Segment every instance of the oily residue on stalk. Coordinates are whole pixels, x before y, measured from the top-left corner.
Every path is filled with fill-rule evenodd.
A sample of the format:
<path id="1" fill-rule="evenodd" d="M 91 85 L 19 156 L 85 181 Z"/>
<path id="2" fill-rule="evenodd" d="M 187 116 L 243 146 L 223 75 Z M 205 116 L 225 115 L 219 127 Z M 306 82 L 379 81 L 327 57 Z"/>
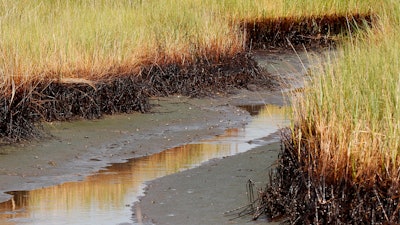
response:
<path id="1" fill-rule="evenodd" d="M 315 16 L 303 17 L 264 18 L 251 21 L 246 21 L 242 22 L 242 28 L 246 33 L 247 47 L 252 49 L 256 48 L 277 48 L 275 47 L 286 48 L 298 47 L 315 48 L 326 47 L 335 45 L 339 40 L 336 35 L 349 35 L 354 32 L 364 29 L 371 26 L 376 18 L 373 14 L 366 14 L 339 15 L 332 15 Z"/>
<path id="2" fill-rule="evenodd" d="M 231 57 L 225 57 L 214 60 L 204 58 L 200 58 L 192 62 L 185 64 L 170 64 L 163 67 L 157 67 L 153 65 L 144 68 L 141 72 L 141 77 L 147 84 L 151 95 L 156 96 L 166 96 L 174 94 L 180 94 L 193 97 L 211 95 L 217 92 L 228 92 L 236 88 L 244 88 L 250 83 L 260 82 L 266 79 L 265 74 L 261 73 L 256 63 L 250 53 L 240 53 Z"/>
<path id="3" fill-rule="evenodd" d="M 18 88 L 13 97 L 2 96 L 0 102 L 0 144 L 12 143 L 25 139 L 39 137 L 43 134 L 38 121 L 42 120 L 49 121 L 64 121 L 79 118 L 92 119 L 101 117 L 104 114 L 110 114 L 118 112 L 147 111 L 149 108 L 149 101 L 145 86 L 139 82 L 137 76 L 129 76 L 127 77 L 117 77 L 111 80 L 105 80 L 94 83 L 94 84 L 82 82 L 71 82 L 65 83 L 58 81 L 40 81 L 34 82 L 27 87 L 22 87 Z"/>
<path id="4" fill-rule="evenodd" d="M 258 207 L 258 212 L 264 212 L 270 219 L 279 219 L 286 218 L 282 223 L 295 224 L 400 224 L 400 215 L 399 194 L 400 182 L 391 180 L 382 180 L 372 185 L 368 185 L 360 183 L 356 184 L 348 180 L 343 180 L 339 182 L 330 182 L 323 176 L 316 174 L 317 169 L 314 167 L 323 162 L 318 162 L 317 157 L 310 156 L 309 149 L 295 147 L 292 138 L 291 131 L 287 130 L 282 132 L 282 148 L 279 157 L 278 166 L 270 173 L 270 183 L 260 195 L 260 203 Z M 313 163 L 306 163 L 311 159 Z"/>
<path id="5" fill-rule="evenodd" d="M 97 81 L 87 82 L 81 79 L 56 80 L 50 81 L 32 81 L 32 83 L 13 90 L 13 96 L 0 96 L 0 144 L 11 143 L 40 136 L 44 132 L 41 132 L 39 121 L 64 121 L 78 118 L 91 119 L 100 118 L 103 114 L 126 113 L 134 111 L 146 112 L 150 109 L 149 96 L 166 96 L 174 94 L 180 94 L 192 97 L 210 95 L 217 92 L 226 92 L 236 88 L 245 88 L 248 83 L 266 80 L 265 74 L 260 72 L 256 63 L 248 53 L 238 53 L 237 55 L 212 59 L 202 58 L 186 65 L 169 63 L 164 65 L 160 64 L 143 66 L 138 73 L 111 75 Z"/>

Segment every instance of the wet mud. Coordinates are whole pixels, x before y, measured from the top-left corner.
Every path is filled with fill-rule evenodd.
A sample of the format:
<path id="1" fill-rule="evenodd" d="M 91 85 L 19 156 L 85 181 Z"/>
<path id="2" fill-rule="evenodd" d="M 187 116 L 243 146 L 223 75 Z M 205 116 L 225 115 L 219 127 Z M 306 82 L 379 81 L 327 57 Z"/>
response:
<path id="1" fill-rule="evenodd" d="M 249 204 L 248 195 L 246 187 L 247 180 L 253 180 L 256 186 L 255 188 L 256 192 L 265 186 L 268 176 L 268 171 L 275 162 L 280 148 L 279 136 L 269 136 L 271 143 L 264 146 L 255 148 L 247 152 L 234 156 L 227 157 L 222 160 L 213 160 L 197 168 L 168 176 L 154 181 L 149 184 L 147 188 L 146 194 L 135 206 L 135 220 L 140 221 L 144 224 L 181 225 L 190 224 L 197 225 L 208 224 L 212 225 L 223 224 L 269 224 L 273 225 L 279 223 L 271 223 L 264 217 L 254 222 L 251 215 L 246 215 L 239 218 L 236 212 L 230 213 L 231 211 Z"/>
<path id="2" fill-rule="evenodd" d="M 228 129 L 222 134 L 215 137 L 172 148 L 156 154 L 131 159 L 124 163 L 115 163 L 92 175 L 79 182 L 69 182 L 54 186 L 28 191 L 18 191 L 6 192 L 14 197 L 10 200 L 0 204 L 0 223 L 7 224 L 19 223 L 24 220 L 29 224 L 39 223 L 43 225 L 48 224 L 60 224 L 59 220 L 66 224 L 111 224 L 129 222 L 133 210 L 130 205 L 138 200 L 139 196 L 143 195 L 143 188 L 145 183 L 154 179 L 186 170 L 198 166 L 211 159 L 226 157 L 246 151 L 271 140 L 257 140 L 262 136 L 275 131 L 278 124 L 285 125 L 284 107 L 263 105 L 259 107 L 260 114 L 244 127 Z"/>

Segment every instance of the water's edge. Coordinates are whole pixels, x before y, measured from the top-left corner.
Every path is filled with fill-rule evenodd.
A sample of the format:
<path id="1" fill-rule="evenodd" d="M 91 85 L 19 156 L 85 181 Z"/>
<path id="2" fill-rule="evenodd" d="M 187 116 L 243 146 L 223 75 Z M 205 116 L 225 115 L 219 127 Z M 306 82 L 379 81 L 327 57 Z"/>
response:
<path id="1" fill-rule="evenodd" d="M 250 121 L 249 113 L 235 106 L 246 104 L 250 105 L 271 104 L 281 106 L 286 104 L 281 91 L 272 92 L 267 90 L 239 90 L 234 95 L 203 99 L 191 99 L 178 96 L 167 98 L 152 99 L 152 104 L 156 105 L 153 113 L 111 116 L 103 120 L 48 124 L 54 137 L 50 141 L 23 144 L 0 149 L 0 193 L 0 202 L 8 200 L 12 194 L 17 190 L 27 191 L 73 181 L 83 180 L 90 175 L 98 176 L 102 174 L 114 176 L 112 171 L 99 171 L 113 163 L 120 163 L 126 165 L 138 158 L 146 157 L 165 150 L 222 134 L 228 128 L 239 128 Z M 156 184 L 168 184 L 163 181 L 188 173 L 189 178 L 195 174 L 201 174 L 205 176 L 218 164 L 223 165 L 221 175 L 225 176 L 229 174 L 227 164 L 231 159 L 242 158 L 231 166 L 237 166 L 244 158 L 248 157 L 247 165 L 256 166 L 251 161 L 255 153 L 270 160 L 275 158 L 278 140 L 274 135 L 269 141 L 262 144 L 268 148 L 260 147 L 253 151 L 219 161 L 212 161 L 196 169 L 178 173 L 152 182 L 148 188 L 145 196 L 141 199 L 140 204 L 131 209 L 130 205 L 135 199 L 130 202 L 117 202 L 124 205 L 136 215 L 132 219 L 140 224 L 144 215 L 155 215 L 147 206 L 155 206 L 156 200 L 146 201 L 154 196 L 164 193 L 162 189 L 151 189 Z M 298 81 L 304 72 L 303 64 L 311 64 L 307 61 L 299 63 L 299 59 L 308 60 L 306 55 L 292 54 L 284 56 L 278 54 L 265 56 L 259 54 L 257 59 L 260 65 L 269 71 L 273 70 L 277 76 L 286 76 Z M 15 219 L 9 220 L 9 216 L 4 217 L 10 224 L 37 224 L 23 213 L 25 209 L 21 208 L 14 214 L 19 214 L 28 220 Z M 15 198 L 8 204 L 3 205 L 15 209 Z M 183 183 L 192 179 L 180 179 L 178 183 Z M 160 203 L 163 209 L 168 202 L 164 201 Z M 190 188 L 186 193 L 192 194 L 195 189 Z M 171 224 L 179 224 L 177 220 L 173 219 Z M 176 217 L 173 213 L 163 216 Z M 79 224 L 91 224 L 97 220 Z M 226 157 L 232 153 L 215 157 Z M 220 181 L 226 178 L 216 176 Z M 111 185 L 119 185 L 119 180 Z M 253 168 L 246 172 L 257 171 Z M 111 199 L 116 198 L 107 194 Z M 136 211 L 143 210 L 143 214 Z M 211 222 L 211 217 L 206 223 Z M 190 224 L 195 224 L 192 219 Z M 126 163 L 127 159 L 133 159 Z M 259 164 L 259 168 L 265 168 Z M 185 204 L 181 204 L 186 210 Z M 266 134 L 257 138 L 265 137 Z M 202 193 L 199 197 L 204 198 Z M 158 214 L 161 218 L 163 213 Z M 202 207 L 208 209 L 213 207 Z M 111 203 L 108 207 L 113 207 Z"/>

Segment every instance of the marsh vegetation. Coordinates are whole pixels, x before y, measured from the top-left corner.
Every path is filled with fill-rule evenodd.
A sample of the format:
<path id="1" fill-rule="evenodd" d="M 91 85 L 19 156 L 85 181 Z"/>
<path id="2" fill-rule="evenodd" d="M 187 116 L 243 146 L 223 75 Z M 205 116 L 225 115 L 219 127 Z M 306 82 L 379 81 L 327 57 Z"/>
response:
<path id="1" fill-rule="evenodd" d="M 367 223 L 400 222 L 398 202 L 399 172 L 400 93 L 399 41 L 396 34 L 400 31 L 400 3 L 389 0 L 372 1 L 340 0 L 316 1 L 292 0 L 276 1 L 268 0 L 178 1 L 90 0 L 20 1 L 2 0 L 0 4 L 0 107 L 0 143 L 7 143 L 37 136 L 37 121 L 66 120 L 77 118 L 97 118 L 106 113 L 145 111 L 149 109 L 148 96 L 182 94 L 193 96 L 205 95 L 238 87 L 246 88 L 249 83 L 268 83 L 268 74 L 259 69 L 249 53 L 253 48 L 304 48 L 336 45 L 337 58 L 311 72 L 314 76 L 305 92 L 296 94 L 293 101 L 293 123 L 285 137 L 281 162 L 271 180 L 276 184 L 266 191 L 267 212 L 272 216 L 289 215 L 290 223 Z M 271 200 L 280 196 L 291 196 L 279 204 Z M 287 176 L 294 177 L 297 182 L 288 183 Z"/>
<path id="2" fill-rule="evenodd" d="M 301 0 L 276 2 L 270 0 L 248 1 L 237 0 L 209 1 L 191 0 L 193 1 L 161 0 L 149 1 L 129 0 L 113 1 L 99 0 L 35 1 L 21 0 L 17 1 L 3 0 L 0 5 L 1 24 L 1 52 L 0 65 L 2 87 L 11 84 L 12 80 L 16 83 L 38 79 L 53 79 L 80 78 L 91 80 L 114 75 L 137 73 L 143 65 L 154 64 L 161 66 L 168 63 L 177 63 L 184 64 L 202 57 L 213 59 L 234 55 L 244 50 L 246 39 L 240 22 L 266 18 L 316 16 L 335 14 L 340 15 L 366 13 L 377 3 L 350 1 L 313 1 L 307 4 Z M 307 27 L 311 24 L 303 24 Z"/>
<path id="3" fill-rule="evenodd" d="M 287 41 L 285 35 L 293 31 L 299 37 L 299 29 L 309 30 L 307 38 L 295 42 L 300 45 L 312 41 L 315 36 L 331 37 L 329 22 L 322 32 L 318 24 L 311 24 L 314 17 L 320 18 L 327 14 L 331 15 L 362 14 L 367 15 L 373 3 L 338 1 L 313 2 L 305 4 L 301 1 L 283 1 L 277 2 L 268 0 L 252 1 L 227 0 L 221 1 L 144 1 L 124 0 L 115 2 L 102 0 L 33 1 L 19 1 L 3 0 L 0 5 L 1 25 L 0 89 L 1 109 L 0 134 L 1 142 L 8 143 L 38 136 L 37 121 L 67 120 L 78 118 L 98 118 L 105 114 L 136 111 L 145 111 L 149 109 L 148 97 L 152 95 L 168 95 L 178 93 L 193 96 L 204 95 L 237 87 L 242 88 L 252 81 L 265 82 L 267 76 L 259 71 L 248 51 L 259 42 L 265 42 L 262 46 L 269 46 L 268 36 L 259 35 L 260 32 L 269 32 L 270 28 L 284 31 L 274 43 L 278 46 Z M 281 27 L 280 20 L 288 16 L 302 25 L 292 27 L 289 19 Z M 262 24 L 257 39 L 250 37 L 261 26 L 257 24 Z M 334 29 L 336 33 L 347 29 Z"/>
<path id="4" fill-rule="evenodd" d="M 312 71 L 313 77 L 304 93 L 295 95 L 293 99 L 293 123 L 289 132 L 284 134 L 284 149 L 281 154 L 280 163 L 272 179 L 276 189 L 270 187 L 266 193 L 266 200 L 271 207 L 267 211 L 276 216 L 284 214 L 290 215 L 289 223 L 296 224 L 393 224 L 399 223 L 400 218 L 398 202 L 400 150 L 399 139 L 400 117 L 399 112 L 400 85 L 399 68 L 399 41 L 395 34 L 399 31 L 399 4 L 389 1 L 381 1 L 381 7 L 371 8 L 379 16 L 375 24 L 364 32 L 353 34 L 338 49 L 335 59 L 321 66 L 319 70 Z M 271 198 L 279 196 L 288 196 L 280 203 L 273 202 Z M 290 176 L 298 178 L 289 182 L 283 178 Z"/>

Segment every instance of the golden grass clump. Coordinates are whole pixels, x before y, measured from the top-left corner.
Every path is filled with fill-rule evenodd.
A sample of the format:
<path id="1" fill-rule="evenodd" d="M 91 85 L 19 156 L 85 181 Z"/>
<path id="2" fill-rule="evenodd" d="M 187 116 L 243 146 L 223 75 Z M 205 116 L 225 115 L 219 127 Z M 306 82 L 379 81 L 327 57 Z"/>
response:
<path id="1" fill-rule="evenodd" d="M 363 26 L 363 32 L 352 32 L 339 47 L 332 54 L 336 54 L 330 60 L 310 72 L 312 77 L 303 93 L 295 92 L 292 103 L 293 115 L 291 129 L 282 131 L 283 144 L 277 167 L 271 172 L 270 183 L 260 197 L 260 203 L 257 208 L 273 219 L 285 218 L 285 222 L 292 224 L 400 224 L 399 192 L 400 182 L 399 178 L 400 159 L 399 152 L 400 112 L 399 108 L 400 92 L 400 42 L 397 36 L 400 30 L 400 3 L 392 1 L 381 1 L 379 6 L 372 7 L 372 12 L 375 16 L 371 27 Z"/>
<path id="2" fill-rule="evenodd" d="M 309 158 L 307 164 L 315 168 L 314 175 L 323 176 L 330 182 L 350 181 L 357 184 L 372 185 L 380 182 L 387 181 L 395 183 L 399 181 L 400 152 L 400 75 L 400 41 L 397 34 L 400 30 L 399 19 L 399 14 L 400 3 L 387 2 L 379 13 L 379 22 L 372 28 L 365 33 L 360 33 L 349 38 L 348 42 L 337 53 L 338 59 L 330 62 L 317 72 L 324 74 L 315 78 L 306 94 L 294 100 L 294 114 L 293 139 L 298 150 L 303 147 L 309 150 Z"/>

